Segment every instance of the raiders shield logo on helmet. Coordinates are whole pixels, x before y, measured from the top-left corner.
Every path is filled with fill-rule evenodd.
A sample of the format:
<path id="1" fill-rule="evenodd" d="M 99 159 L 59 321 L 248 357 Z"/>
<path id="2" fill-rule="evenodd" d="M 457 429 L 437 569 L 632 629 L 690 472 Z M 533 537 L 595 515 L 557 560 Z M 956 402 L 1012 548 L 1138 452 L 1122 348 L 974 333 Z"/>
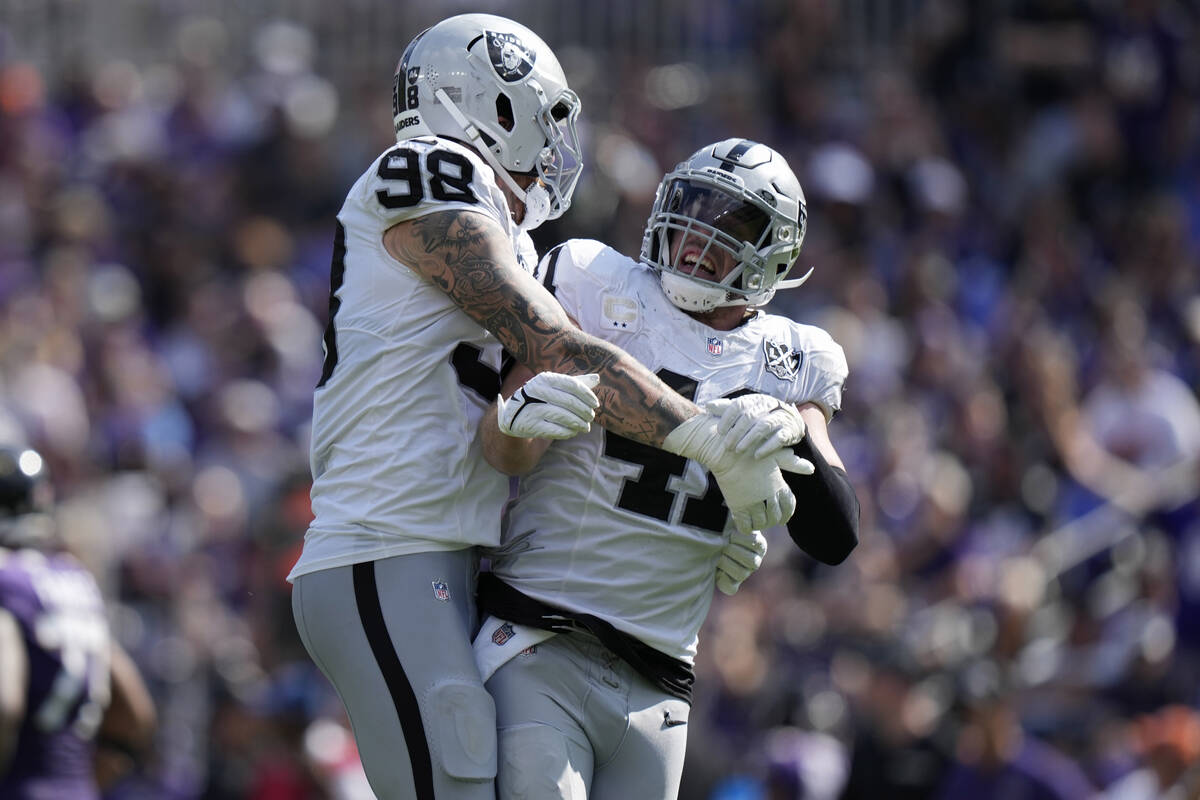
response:
<path id="1" fill-rule="evenodd" d="M 524 46 L 514 34 L 488 31 L 486 35 L 488 53 L 492 65 L 498 75 L 503 81 L 511 83 L 520 80 L 529 74 L 533 67 L 533 63 L 536 56 L 534 52 Z"/>
<path id="2" fill-rule="evenodd" d="M 764 352 L 766 369 L 780 380 L 791 381 L 797 377 L 801 361 L 801 352 L 793 349 L 785 343 L 764 339 Z"/>

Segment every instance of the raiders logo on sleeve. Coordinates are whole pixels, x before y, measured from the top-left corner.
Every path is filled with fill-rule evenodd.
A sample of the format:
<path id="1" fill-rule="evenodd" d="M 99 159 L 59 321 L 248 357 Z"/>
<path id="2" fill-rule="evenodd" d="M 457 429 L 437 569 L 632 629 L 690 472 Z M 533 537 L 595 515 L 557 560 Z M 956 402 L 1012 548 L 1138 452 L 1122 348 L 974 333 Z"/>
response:
<path id="1" fill-rule="evenodd" d="M 763 343 L 764 349 L 765 367 L 773 375 L 783 381 L 793 381 L 797 377 L 801 364 L 802 355 L 801 351 L 793 349 L 788 343 L 764 338 Z"/>

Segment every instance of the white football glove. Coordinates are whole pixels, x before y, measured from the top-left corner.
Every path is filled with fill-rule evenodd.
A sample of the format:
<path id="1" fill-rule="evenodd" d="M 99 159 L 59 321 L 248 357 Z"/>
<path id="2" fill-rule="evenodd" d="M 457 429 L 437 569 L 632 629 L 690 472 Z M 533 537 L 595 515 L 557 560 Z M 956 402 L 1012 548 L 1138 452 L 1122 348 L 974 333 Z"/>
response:
<path id="1" fill-rule="evenodd" d="M 753 451 L 756 457 L 763 458 L 772 450 L 797 444 L 802 440 L 806 432 L 806 426 L 802 416 L 795 406 L 768 395 L 753 393 L 730 399 L 718 399 L 708 402 L 704 407 L 706 411 L 719 417 L 718 430 L 723 436 L 722 445 L 738 454 Z"/>
<path id="2" fill-rule="evenodd" d="M 781 469 L 801 474 L 812 474 L 813 465 L 787 449 L 775 450 L 762 459 L 749 453 L 737 454 L 723 446 L 722 436 L 718 431 L 718 419 L 715 415 L 705 412 L 688 419 L 668 434 L 661 449 L 698 461 L 713 473 L 737 528 L 744 533 L 785 523 L 795 510 L 796 498 L 783 480 Z"/>
<path id="3" fill-rule="evenodd" d="M 716 587 L 727 596 L 735 594 L 743 582 L 760 567 L 767 550 L 768 544 L 766 539 L 760 531 L 754 529 L 748 533 L 733 530 L 721 553 L 716 566 Z"/>
<path id="4" fill-rule="evenodd" d="M 522 438 L 566 439 L 589 430 L 600 402 L 592 390 L 599 382 L 599 374 L 576 376 L 551 372 L 542 372 L 533 376 L 507 400 L 497 396 L 497 420 L 499 429 L 506 435 Z"/>

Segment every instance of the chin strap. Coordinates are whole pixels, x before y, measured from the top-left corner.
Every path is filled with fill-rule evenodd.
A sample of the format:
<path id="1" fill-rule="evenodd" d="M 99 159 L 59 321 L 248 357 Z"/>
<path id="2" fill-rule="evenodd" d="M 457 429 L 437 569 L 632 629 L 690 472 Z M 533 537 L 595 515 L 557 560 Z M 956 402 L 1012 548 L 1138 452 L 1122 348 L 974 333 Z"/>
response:
<path id="1" fill-rule="evenodd" d="M 441 87 L 435 90 L 435 96 L 462 130 L 464 134 L 507 186 L 525 204 L 525 214 L 519 226 L 522 231 L 534 230 L 548 218 L 551 205 L 549 194 L 540 181 L 534 183 L 529 190 L 522 189 L 509 172 L 499 162 L 495 155 L 483 140 L 482 132 L 457 107 Z"/>
<path id="2" fill-rule="evenodd" d="M 782 289 L 786 289 L 797 288 L 807 281 L 814 271 L 815 267 L 811 267 L 801 278 L 789 279 L 776 282 L 773 288 L 777 290 Z"/>
<path id="3" fill-rule="evenodd" d="M 709 311 L 719 306 L 722 300 L 728 293 L 715 287 L 699 283 L 675 272 L 660 271 L 660 284 L 664 292 L 673 305 L 685 311 L 700 312 Z"/>

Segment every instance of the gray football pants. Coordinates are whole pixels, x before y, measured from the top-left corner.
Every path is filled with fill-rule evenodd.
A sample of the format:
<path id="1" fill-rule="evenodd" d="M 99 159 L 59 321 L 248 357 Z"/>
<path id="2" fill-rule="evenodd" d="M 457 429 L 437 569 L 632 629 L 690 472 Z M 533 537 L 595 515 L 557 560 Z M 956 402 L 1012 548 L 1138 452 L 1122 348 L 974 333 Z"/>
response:
<path id="1" fill-rule="evenodd" d="M 493 800 L 496 769 L 495 711 L 493 701 L 482 686 L 470 644 L 473 630 L 476 557 L 474 549 L 406 555 L 306 574 L 295 579 L 292 598 L 295 621 L 309 655 L 335 687 L 347 711 L 367 777 L 378 800 Z"/>
<path id="2" fill-rule="evenodd" d="M 652 685 L 590 634 L 573 632 L 556 635 L 506 662 L 486 683 L 496 702 L 499 745 L 498 797 L 503 800 L 672 800 L 677 797 L 686 747 L 689 705 Z"/>

